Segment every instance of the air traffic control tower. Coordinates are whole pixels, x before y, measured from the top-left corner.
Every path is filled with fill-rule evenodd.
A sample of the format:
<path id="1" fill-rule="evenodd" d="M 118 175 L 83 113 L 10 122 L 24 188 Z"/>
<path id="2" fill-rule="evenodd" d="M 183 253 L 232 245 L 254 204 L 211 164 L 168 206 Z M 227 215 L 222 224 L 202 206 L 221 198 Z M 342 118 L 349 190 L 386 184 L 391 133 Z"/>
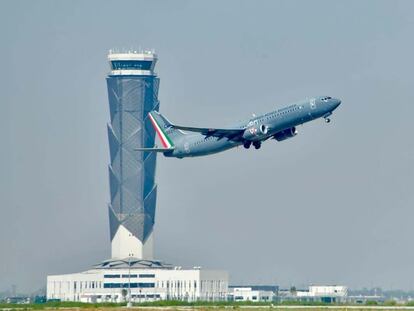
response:
<path id="1" fill-rule="evenodd" d="M 135 52 L 137 51 L 119 53 L 110 51 L 108 57 L 110 69 L 107 79 L 107 85 L 110 113 L 110 122 L 108 126 L 108 134 L 110 154 L 109 175 L 110 194 L 109 215 L 112 258 L 121 259 L 131 257 L 147 260 L 153 260 L 153 236 L 157 191 L 157 187 L 155 183 L 156 153 L 152 152 L 138 152 L 135 148 L 154 145 L 155 133 L 147 116 L 150 111 L 159 109 L 158 93 L 159 79 L 154 71 L 157 57 L 153 52 L 145 51 Z"/>
<path id="2" fill-rule="evenodd" d="M 200 267 L 184 268 L 167 264 L 153 258 L 153 231 L 155 214 L 157 187 L 154 181 L 156 162 L 156 154 L 152 152 L 144 153 L 135 151 L 137 147 L 154 145 L 155 133 L 148 118 L 148 111 L 159 109 L 158 92 L 159 80 L 154 71 L 157 58 L 153 52 L 137 52 L 119 53 L 109 52 L 110 71 L 107 78 L 107 84 L 110 112 L 110 121 L 108 125 L 108 132 L 110 155 L 109 173 L 110 191 L 109 216 L 112 257 L 83 272 L 47 276 L 47 298 L 62 301 L 99 302 L 123 302 L 128 297 L 129 302 L 136 302 L 162 300 L 211 301 L 223 300 L 227 299 L 228 281 L 227 271 L 201 269 Z M 124 290 L 128 288 L 128 296 L 124 295 Z"/>

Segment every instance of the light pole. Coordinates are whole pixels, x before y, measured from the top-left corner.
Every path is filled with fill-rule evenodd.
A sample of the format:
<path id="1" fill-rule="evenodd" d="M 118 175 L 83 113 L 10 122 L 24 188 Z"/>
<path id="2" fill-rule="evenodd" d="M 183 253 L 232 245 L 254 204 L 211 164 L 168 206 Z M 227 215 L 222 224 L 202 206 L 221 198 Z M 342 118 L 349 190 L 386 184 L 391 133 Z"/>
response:
<path id="1" fill-rule="evenodd" d="M 131 276 L 131 256 L 129 253 L 128 262 L 128 301 L 127 306 L 128 308 L 132 307 L 131 298 L 131 284 L 130 280 Z"/>

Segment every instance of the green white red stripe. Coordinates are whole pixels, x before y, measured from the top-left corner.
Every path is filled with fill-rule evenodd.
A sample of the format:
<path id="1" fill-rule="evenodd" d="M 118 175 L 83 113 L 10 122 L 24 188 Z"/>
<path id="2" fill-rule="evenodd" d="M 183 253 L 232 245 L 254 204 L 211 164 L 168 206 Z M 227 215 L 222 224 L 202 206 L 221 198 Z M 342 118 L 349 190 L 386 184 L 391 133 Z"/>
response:
<path id="1" fill-rule="evenodd" d="M 150 111 L 149 116 L 150 120 L 162 143 L 164 148 L 172 148 L 173 146 L 173 144 L 171 140 L 165 132 L 163 128 L 160 126 L 159 125 L 156 120 L 153 116 L 151 112 Z"/>

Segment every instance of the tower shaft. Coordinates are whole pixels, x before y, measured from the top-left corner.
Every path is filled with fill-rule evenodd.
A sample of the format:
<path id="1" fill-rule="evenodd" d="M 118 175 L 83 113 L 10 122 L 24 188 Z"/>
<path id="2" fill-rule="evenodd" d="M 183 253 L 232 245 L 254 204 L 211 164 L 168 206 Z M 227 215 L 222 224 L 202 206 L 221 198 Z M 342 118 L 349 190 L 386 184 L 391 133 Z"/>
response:
<path id="1" fill-rule="evenodd" d="M 152 152 L 142 152 L 136 151 L 137 147 L 154 146 L 155 133 L 148 117 L 150 110 L 159 110 L 158 92 L 159 80 L 153 70 L 157 59 L 155 54 L 149 52 L 135 53 L 110 53 L 108 57 L 111 67 L 111 71 L 107 78 L 107 84 L 110 113 L 110 122 L 108 126 L 108 134 L 110 154 L 109 174 L 110 194 L 109 215 L 112 258 L 121 258 L 132 257 L 151 260 L 153 256 L 153 230 L 155 215 L 157 188 L 155 182 L 156 154 Z"/>

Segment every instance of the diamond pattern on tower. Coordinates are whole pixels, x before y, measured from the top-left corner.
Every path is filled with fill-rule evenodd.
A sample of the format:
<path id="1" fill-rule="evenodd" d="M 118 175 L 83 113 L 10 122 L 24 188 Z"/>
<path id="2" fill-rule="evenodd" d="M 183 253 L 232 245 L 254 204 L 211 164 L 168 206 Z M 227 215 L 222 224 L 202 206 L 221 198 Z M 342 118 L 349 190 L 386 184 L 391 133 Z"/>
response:
<path id="1" fill-rule="evenodd" d="M 116 155 L 118 153 L 119 147 L 119 141 L 110 125 L 107 126 L 107 127 L 109 143 L 110 155 L 111 159 L 113 159 Z"/>
<path id="2" fill-rule="evenodd" d="M 113 171 L 111 166 L 109 164 L 108 168 L 109 174 L 110 192 L 111 201 L 113 202 L 115 197 L 119 192 L 119 181 Z"/>
<path id="3" fill-rule="evenodd" d="M 156 76 L 145 77 L 139 76 L 134 77 L 118 76 L 112 76 L 107 78 L 108 95 L 111 121 L 108 125 L 108 136 L 110 152 L 109 178 L 111 202 L 109 206 L 110 230 L 112 240 L 120 224 L 124 226 L 140 240 L 144 243 L 152 231 L 155 218 L 156 196 L 155 174 L 156 164 L 156 152 L 140 152 L 135 150 L 136 148 L 154 146 L 155 132 L 148 118 L 148 113 L 152 110 L 159 110 L 158 94 L 159 80 Z"/>
<path id="4" fill-rule="evenodd" d="M 110 230 L 110 234 L 111 240 L 113 239 L 119 227 L 120 223 L 117 217 L 115 212 L 113 210 L 111 204 L 109 204 L 108 207 L 109 214 Z"/>
<path id="5" fill-rule="evenodd" d="M 148 157 L 144 160 L 144 185 L 143 192 L 144 190 L 143 196 L 146 197 L 150 191 L 152 191 L 153 188 L 155 183 L 155 178 L 154 174 L 151 174 L 151 172 L 154 172 L 156 168 L 156 153 L 152 152 L 151 152 Z"/>
<path id="6" fill-rule="evenodd" d="M 152 222 L 154 223 L 155 217 L 156 199 L 157 195 L 157 187 L 155 186 L 145 199 L 144 201 L 145 213 L 151 217 L 152 218 Z"/>

